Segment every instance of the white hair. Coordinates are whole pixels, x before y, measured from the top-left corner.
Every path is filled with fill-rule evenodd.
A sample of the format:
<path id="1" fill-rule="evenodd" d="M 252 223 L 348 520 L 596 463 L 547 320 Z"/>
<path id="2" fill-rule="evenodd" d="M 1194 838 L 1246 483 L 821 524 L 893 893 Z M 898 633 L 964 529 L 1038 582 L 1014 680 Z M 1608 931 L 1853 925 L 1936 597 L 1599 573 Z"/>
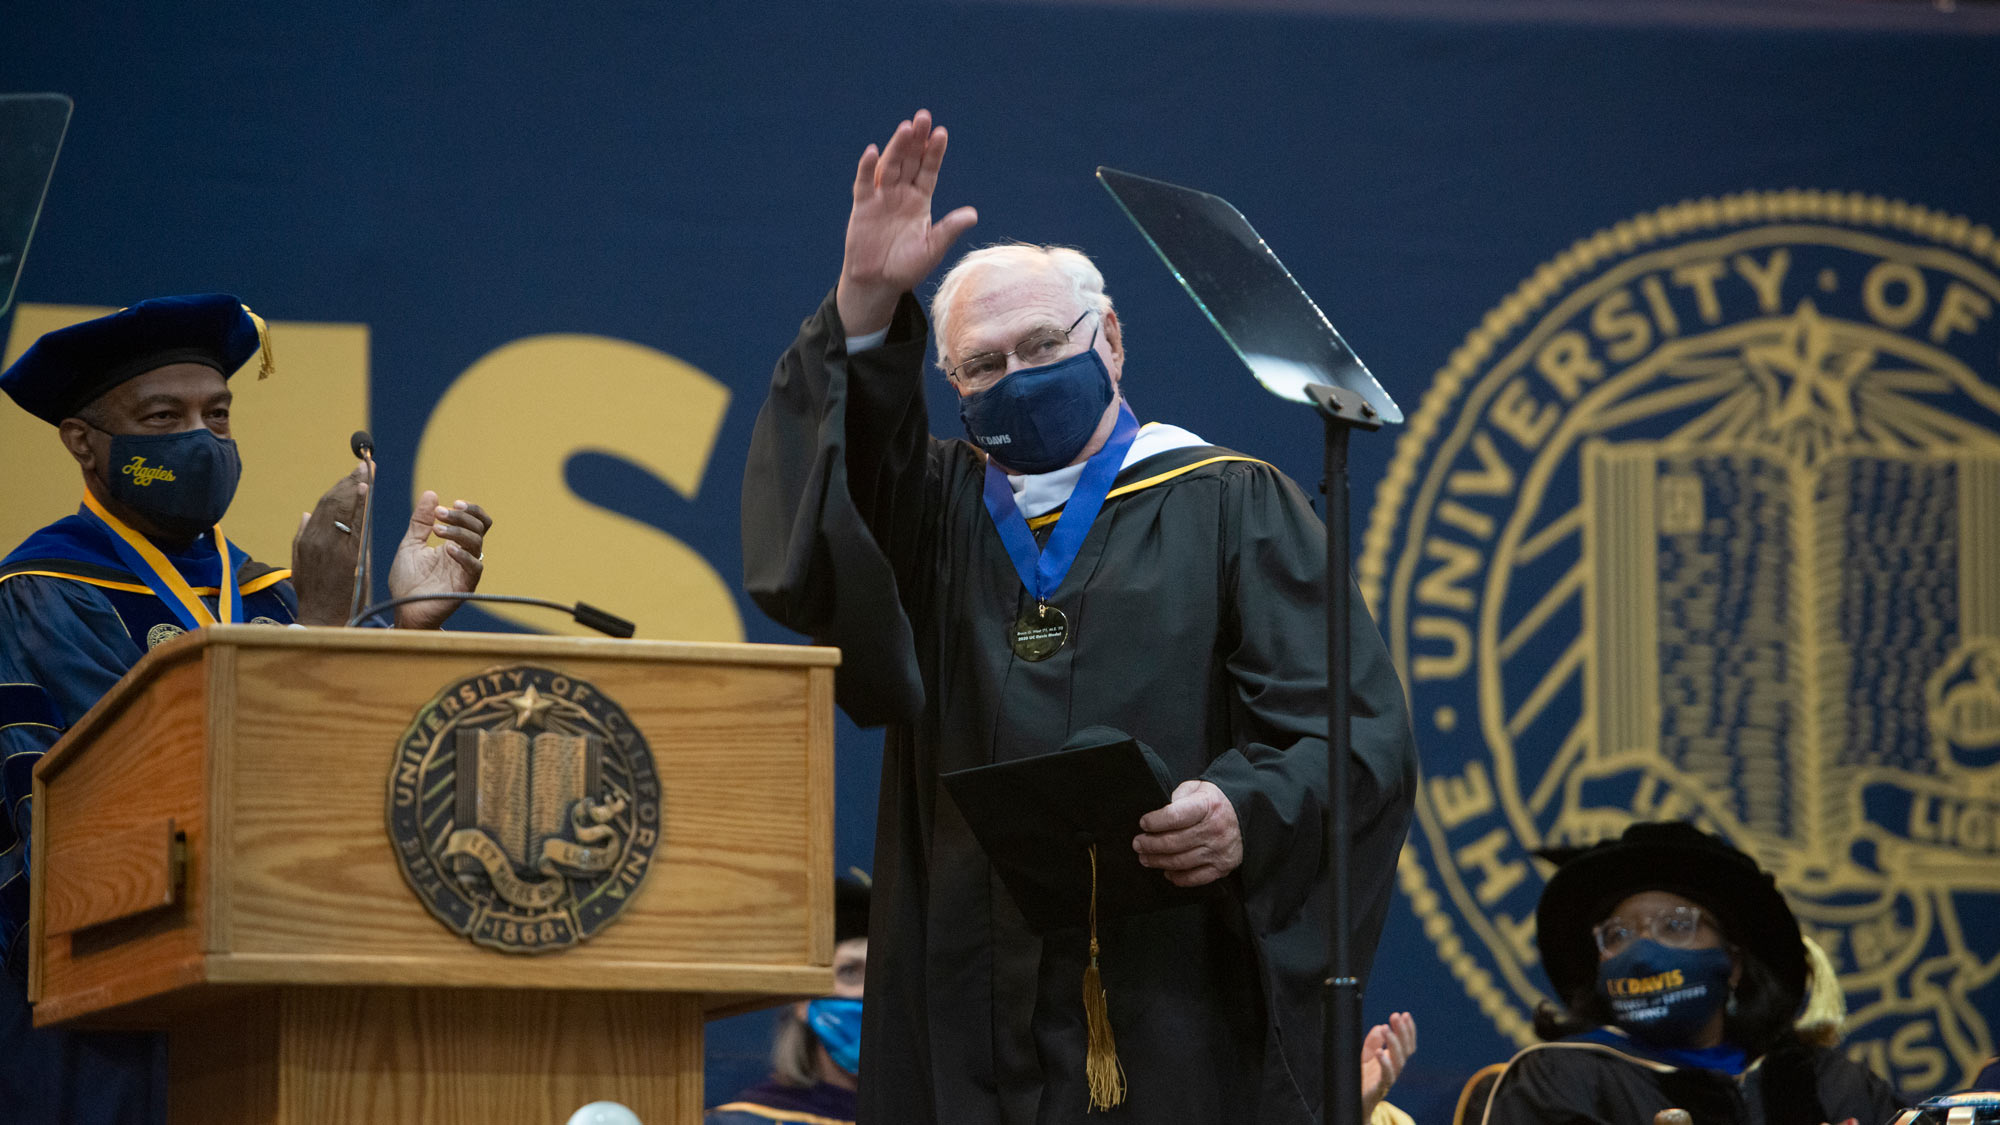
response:
<path id="1" fill-rule="evenodd" d="M 962 287 L 973 274 L 993 270 L 1021 273 L 1053 273 L 1068 283 L 1079 309 L 1104 314 L 1112 309 L 1101 272 L 1085 254 L 1073 248 L 1017 242 L 988 246 L 968 252 L 955 263 L 942 279 L 932 299 L 930 310 L 939 367 L 944 366 L 949 329 L 950 309 Z"/>

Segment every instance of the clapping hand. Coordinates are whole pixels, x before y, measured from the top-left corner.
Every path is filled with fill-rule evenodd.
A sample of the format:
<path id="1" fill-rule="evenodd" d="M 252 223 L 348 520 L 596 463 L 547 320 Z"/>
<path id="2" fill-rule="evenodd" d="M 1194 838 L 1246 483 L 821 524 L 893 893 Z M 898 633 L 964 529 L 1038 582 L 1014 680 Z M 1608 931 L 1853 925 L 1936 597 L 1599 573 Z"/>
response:
<path id="1" fill-rule="evenodd" d="M 1372 1027 L 1365 1037 L 1362 1052 L 1362 1120 L 1367 1121 L 1385 1098 L 1417 1046 L 1416 1027 L 1413 1016 L 1406 1012 L 1392 1014 L 1388 1023 Z"/>
<path id="2" fill-rule="evenodd" d="M 494 522 L 479 505 L 458 500 L 448 507 L 440 506 L 436 492 L 427 490 L 418 499 L 407 532 L 399 544 L 387 579 L 391 596 L 468 592 L 475 589 L 483 572 L 483 538 Z M 397 608 L 397 627 L 409 629 L 436 629 L 458 606 L 451 600 L 418 601 Z M 438 546 L 427 545 L 432 534 L 442 540 Z"/>
<path id="3" fill-rule="evenodd" d="M 303 513 L 292 546 L 292 582 L 298 601 L 297 619 L 302 625 L 344 625 L 352 597 L 355 565 L 359 550 L 363 505 L 372 480 L 372 462 L 358 462 L 355 470 L 339 480 L 320 498 L 312 512 Z"/>

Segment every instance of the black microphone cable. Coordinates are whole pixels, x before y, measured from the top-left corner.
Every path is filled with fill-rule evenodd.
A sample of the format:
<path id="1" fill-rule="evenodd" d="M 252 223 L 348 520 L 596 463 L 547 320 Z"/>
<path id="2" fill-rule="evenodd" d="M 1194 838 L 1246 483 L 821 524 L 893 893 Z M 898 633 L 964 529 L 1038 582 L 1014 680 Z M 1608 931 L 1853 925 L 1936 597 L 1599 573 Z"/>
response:
<path id="1" fill-rule="evenodd" d="M 552 600 L 534 597 L 470 592 L 449 592 L 432 594 L 414 594 L 391 598 L 365 607 L 352 615 L 346 623 L 350 628 L 384 611 L 406 604 L 423 601 L 444 600 L 462 602 L 489 602 L 528 605 L 552 609 L 569 614 L 575 622 L 610 636 L 622 639 L 631 638 L 635 631 L 635 623 L 609 612 L 579 601 L 572 605 Z"/>

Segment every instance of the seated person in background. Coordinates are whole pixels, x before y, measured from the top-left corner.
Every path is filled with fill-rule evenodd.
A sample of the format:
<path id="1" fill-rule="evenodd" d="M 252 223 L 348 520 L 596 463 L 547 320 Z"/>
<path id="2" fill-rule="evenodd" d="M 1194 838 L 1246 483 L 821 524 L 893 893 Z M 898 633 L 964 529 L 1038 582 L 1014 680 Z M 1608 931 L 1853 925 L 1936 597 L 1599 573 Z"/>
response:
<path id="1" fill-rule="evenodd" d="M 1698 1122 L 1755 1125 L 1882 1124 L 1910 1102 L 1880 1078 L 1833 1049 L 1805 1041 L 1793 1025 L 1806 993 L 1808 959 L 1799 926 L 1773 880 L 1749 856 L 1688 824 L 1636 823 L 1619 838 L 1577 853 L 1551 876 L 1537 909 L 1538 941 L 1546 973 L 1567 1010 L 1545 1004 L 1537 1016 L 1537 1033 L 1549 1041 L 1521 1051 L 1498 1077 L 1485 1120 L 1490 1125 L 1603 1122 L 1607 1125 L 1647 1125 L 1660 1109 L 1683 1108 Z"/>
<path id="2" fill-rule="evenodd" d="M 758 1125 L 770 1121 L 852 1125 L 856 1118 L 856 1090 L 858 1085 L 861 1007 L 867 960 L 869 889 L 864 883 L 842 878 L 835 883 L 834 994 L 808 1002 L 803 1000 L 781 1010 L 772 1050 L 773 1076 L 708 1113 L 705 1125 Z"/>
<path id="3" fill-rule="evenodd" d="M 262 323 L 232 295 L 204 294 L 157 299 L 44 335 L 0 376 L 0 387 L 21 407 L 52 425 L 81 472 L 85 491 L 80 511 L 36 532 L 0 562 L 0 842 L 0 1043 L 0 1115 L 9 1125 L 143 1123 L 164 1119 L 163 1036 L 34 1029 L 24 993 L 32 770 L 42 754 L 152 647 L 210 623 L 341 625 L 348 613 L 367 465 L 339 481 L 300 522 L 288 571 L 257 562 L 225 538 L 218 526 L 236 491 L 242 465 L 231 435 L 229 378 L 262 348 L 266 375 L 272 366 Z M 434 493 L 423 494 L 388 575 L 392 594 L 467 592 L 478 583 L 488 517 L 476 504 L 439 507 Z M 454 606 L 446 601 L 403 606 L 395 623 L 402 628 L 437 628 Z"/>
<path id="4" fill-rule="evenodd" d="M 867 957 L 869 888 L 859 881 L 836 880 L 836 944 L 833 961 L 835 988 L 834 995 L 791 1005 L 781 1010 L 772 1050 L 772 1078 L 708 1112 L 704 1125 L 752 1125 L 772 1121 L 838 1125 L 855 1122 L 859 1066 L 859 1027 Z M 1416 1025 L 1410 1013 L 1401 1012 L 1367 1032 L 1362 1049 L 1363 1116 L 1378 1125 L 1409 1125 L 1411 1118 L 1383 1100 L 1416 1049 Z"/>

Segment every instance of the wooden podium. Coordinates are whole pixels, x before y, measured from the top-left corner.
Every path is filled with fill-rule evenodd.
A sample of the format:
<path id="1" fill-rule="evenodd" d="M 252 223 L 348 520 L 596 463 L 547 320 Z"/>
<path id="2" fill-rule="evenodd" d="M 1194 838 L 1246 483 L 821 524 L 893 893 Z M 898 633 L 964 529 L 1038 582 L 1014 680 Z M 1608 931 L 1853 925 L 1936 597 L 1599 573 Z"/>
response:
<path id="1" fill-rule="evenodd" d="M 37 1024 L 167 1030 L 173 1122 L 561 1124 L 585 1102 L 619 1100 L 649 1125 L 696 1123 L 701 1116 L 704 1017 L 832 991 L 832 650 L 805 647 L 646 642 L 505 635 L 233 626 L 205 628 L 155 649 L 38 764 L 34 785 L 30 994 Z M 426 896 L 475 915 L 487 943 L 522 945 L 493 889 L 514 874 L 528 891 L 560 881 L 555 852 L 578 864 L 618 864 L 570 886 L 598 886 L 564 921 L 524 930 L 529 942 L 598 925 L 592 937 L 550 952 L 507 952 L 462 936 L 434 915 Z M 470 820 L 545 856 L 484 878 L 458 849 Z M 658 781 L 653 837 L 645 831 L 646 782 L 630 768 L 631 733 L 650 750 Z M 583 776 L 587 762 L 591 801 L 559 801 L 565 779 Z M 470 798 L 450 767 L 452 747 L 480 775 Z M 467 908 L 461 900 L 481 887 L 496 906 Z M 527 733 L 548 726 L 550 751 Z M 421 822 L 422 839 L 397 830 Z"/>

